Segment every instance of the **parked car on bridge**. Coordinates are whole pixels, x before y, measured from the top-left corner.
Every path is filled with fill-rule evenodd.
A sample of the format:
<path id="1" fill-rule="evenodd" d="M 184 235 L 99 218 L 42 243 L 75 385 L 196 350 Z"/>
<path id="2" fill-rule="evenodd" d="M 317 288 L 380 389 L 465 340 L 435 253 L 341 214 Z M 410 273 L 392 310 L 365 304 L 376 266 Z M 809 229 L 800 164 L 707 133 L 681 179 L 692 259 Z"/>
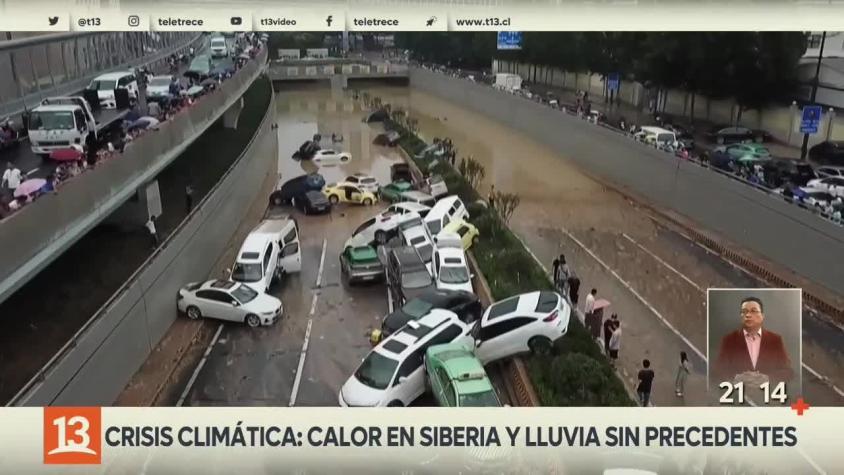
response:
<path id="1" fill-rule="evenodd" d="M 212 58 L 228 57 L 229 53 L 227 43 L 225 37 L 217 36 L 210 39 L 210 49 Z"/>
<path id="2" fill-rule="evenodd" d="M 138 88 L 138 84 L 135 75 L 132 71 L 119 71 L 105 74 L 98 76 L 92 80 L 87 89 L 96 91 L 102 108 L 109 109 L 113 109 L 117 108 L 117 102 L 115 96 L 115 90 L 120 89 L 127 90 L 130 100 L 137 100 Z"/>
<path id="3" fill-rule="evenodd" d="M 758 158 L 770 158 L 771 154 L 768 148 L 760 144 L 754 143 L 735 143 L 737 144 L 724 145 L 715 147 L 714 151 L 726 153 L 730 156 L 736 159 L 746 156 L 752 156 Z"/>
<path id="4" fill-rule="evenodd" d="M 194 81 L 199 82 L 208 78 L 213 67 L 213 63 L 212 58 L 208 55 L 199 55 L 194 58 L 183 75 L 194 80 Z"/>
<path id="5" fill-rule="evenodd" d="M 161 75 L 159 76 L 153 76 L 149 81 L 146 87 L 146 92 L 147 96 L 153 98 L 162 97 L 170 95 L 170 86 L 175 79 L 175 77 L 171 75 Z"/>
<path id="6" fill-rule="evenodd" d="M 273 324 L 281 317 L 283 310 L 281 301 L 274 297 L 255 290 L 244 284 L 223 280 L 211 280 L 204 283 L 191 283 L 179 290 L 177 297 L 177 306 L 179 311 L 185 313 L 188 318 L 195 320 L 201 318 L 213 318 L 233 322 L 243 322 L 252 327 Z"/>
<path id="7" fill-rule="evenodd" d="M 822 178 L 810 180 L 806 185 L 808 188 L 822 190 L 834 196 L 844 198 L 844 177 L 829 177 L 827 178 Z"/>

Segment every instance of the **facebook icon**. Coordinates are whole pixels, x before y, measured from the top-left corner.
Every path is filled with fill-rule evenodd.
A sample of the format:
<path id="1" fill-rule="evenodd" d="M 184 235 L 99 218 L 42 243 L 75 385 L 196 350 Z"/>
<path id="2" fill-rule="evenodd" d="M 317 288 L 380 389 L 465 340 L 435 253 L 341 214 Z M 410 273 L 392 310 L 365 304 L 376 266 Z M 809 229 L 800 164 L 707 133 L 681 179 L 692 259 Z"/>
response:
<path id="1" fill-rule="evenodd" d="M 334 16 L 330 15 L 328 17 L 327 15 L 326 22 L 327 26 L 329 26 L 330 27 L 332 25 L 333 17 Z"/>

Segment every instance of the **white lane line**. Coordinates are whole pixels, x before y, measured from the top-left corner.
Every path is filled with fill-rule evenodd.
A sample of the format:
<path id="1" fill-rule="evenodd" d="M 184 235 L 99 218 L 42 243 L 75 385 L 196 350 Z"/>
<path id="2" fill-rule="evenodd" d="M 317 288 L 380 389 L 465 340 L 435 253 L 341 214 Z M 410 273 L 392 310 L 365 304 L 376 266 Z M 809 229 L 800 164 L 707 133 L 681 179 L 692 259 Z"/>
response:
<path id="1" fill-rule="evenodd" d="M 26 171 L 26 176 L 28 177 L 37 172 L 40 168 L 37 167 L 33 169 L 27 172 Z"/>
<path id="2" fill-rule="evenodd" d="M 677 336 L 704 361 L 707 361 L 706 356 L 687 338 L 678 330 L 655 308 L 648 302 L 627 282 L 614 270 L 611 268 L 590 249 L 582 243 L 566 229 L 562 228 L 563 233 L 565 234 L 588 254 L 606 270 L 610 273 L 645 306 L 655 315 L 659 318 L 661 322 L 673 332 Z"/>
<path id="3" fill-rule="evenodd" d="M 177 402 L 176 406 L 181 407 L 186 399 L 207 359 L 214 346 L 217 342 L 225 325 L 221 323 L 211 341 L 208 345 L 204 353 L 202 358 L 196 368 Z"/>
<path id="4" fill-rule="evenodd" d="M 291 407 L 295 406 L 295 404 L 298 392 L 307 352 L 312 324 L 312 319 L 309 318 L 307 325 L 303 346 L 301 352 L 296 374 L 289 402 L 289 406 Z M 314 302 L 316 299 L 316 294 L 314 297 Z"/>
<path id="5" fill-rule="evenodd" d="M 642 251 L 650 255 L 660 263 L 677 274 L 702 293 L 707 291 L 689 279 L 683 274 L 640 244 L 624 233 L 621 234 L 628 240 L 639 247 Z M 840 397 L 844 398 L 844 391 L 833 383 L 832 379 L 820 373 L 804 362 L 801 362 L 803 368 L 813 376 L 821 381 Z"/>
<path id="6" fill-rule="evenodd" d="M 669 264 L 654 253 L 636 241 L 631 237 L 625 233 L 621 233 L 623 237 L 635 245 L 641 250 L 653 258 L 658 262 L 676 274 L 693 287 L 702 292 L 706 291 L 684 274 Z"/>
<path id="7" fill-rule="evenodd" d="M 312 302 L 310 307 L 307 325 L 302 348 L 289 401 L 289 408 L 295 405 L 300 385 L 308 349 L 313 320 L 319 295 L 318 290 L 321 284 L 324 267 L 325 255 L 328 241 L 324 238 L 323 242 L 318 273 L 316 283 L 316 288 L 313 295 Z"/>
<path id="8" fill-rule="evenodd" d="M 327 241 L 325 238 L 323 241 L 320 262 L 319 267 L 316 284 L 316 287 L 319 288 L 321 284 L 323 275 L 325 255 L 326 253 Z"/>

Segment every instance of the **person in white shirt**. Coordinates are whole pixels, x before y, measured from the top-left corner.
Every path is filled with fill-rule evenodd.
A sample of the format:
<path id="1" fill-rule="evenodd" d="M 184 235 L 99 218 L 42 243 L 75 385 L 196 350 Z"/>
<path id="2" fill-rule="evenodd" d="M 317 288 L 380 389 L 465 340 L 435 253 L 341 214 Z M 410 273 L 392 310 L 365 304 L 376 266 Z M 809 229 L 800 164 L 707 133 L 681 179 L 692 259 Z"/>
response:
<path id="1" fill-rule="evenodd" d="M 597 289 L 593 288 L 590 293 L 585 299 L 584 310 L 584 315 L 589 316 L 594 310 L 594 306 L 596 298 Z"/>
<path id="2" fill-rule="evenodd" d="M 155 223 L 156 216 L 150 216 L 148 220 L 145 225 L 147 229 L 153 244 L 153 248 L 157 248 L 159 244 L 159 239 Z"/>
<path id="3" fill-rule="evenodd" d="M 7 168 L 3 175 L 2 180 L 2 184 L 12 191 L 16 190 L 20 184 L 22 180 L 22 176 L 21 171 L 10 162 L 7 163 Z"/>

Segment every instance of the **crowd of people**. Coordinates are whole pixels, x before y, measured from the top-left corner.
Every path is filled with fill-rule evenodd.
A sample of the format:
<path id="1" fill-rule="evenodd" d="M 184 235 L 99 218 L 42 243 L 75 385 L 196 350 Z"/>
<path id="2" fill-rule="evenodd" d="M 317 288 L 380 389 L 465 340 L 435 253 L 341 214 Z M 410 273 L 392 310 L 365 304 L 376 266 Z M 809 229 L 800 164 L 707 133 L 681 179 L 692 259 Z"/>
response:
<path id="1" fill-rule="evenodd" d="M 169 94 L 161 97 L 148 98 L 147 111 L 141 111 L 137 103 L 126 115 L 118 131 L 107 137 L 97 137 L 93 134 L 89 134 L 85 144 L 74 144 L 69 147 L 67 157 L 45 178 L 40 186 L 30 191 L 28 185 L 25 193 L 19 193 L 19 187 L 29 181 L 26 175 L 13 163 L 7 163 L 0 186 L 0 220 L 16 212 L 45 194 L 56 193 L 64 182 L 94 168 L 101 162 L 121 156 L 132 143 L 148 132 L 156 130 L 161 123 L 172 119 L 191 107 L 203 96 L 211 93 L 217 89 L 222 82 L 230 78 L 247 63 L 247 59 L 243 57 L 233 62 L 233 69 L 220 72 L 213 77 L 202 80 L 196 77 L 186 78 L 186 83 L 175 76 L 169 88 Z M 237 40 L 239 51 L 248 53 L 249 59 L 254 59 L 261 50 L 262 43 L 256 34 L 247 34 Z M 148 71 L 141 70 L 141 76 L 146 77 L 150 75 Z"/>

